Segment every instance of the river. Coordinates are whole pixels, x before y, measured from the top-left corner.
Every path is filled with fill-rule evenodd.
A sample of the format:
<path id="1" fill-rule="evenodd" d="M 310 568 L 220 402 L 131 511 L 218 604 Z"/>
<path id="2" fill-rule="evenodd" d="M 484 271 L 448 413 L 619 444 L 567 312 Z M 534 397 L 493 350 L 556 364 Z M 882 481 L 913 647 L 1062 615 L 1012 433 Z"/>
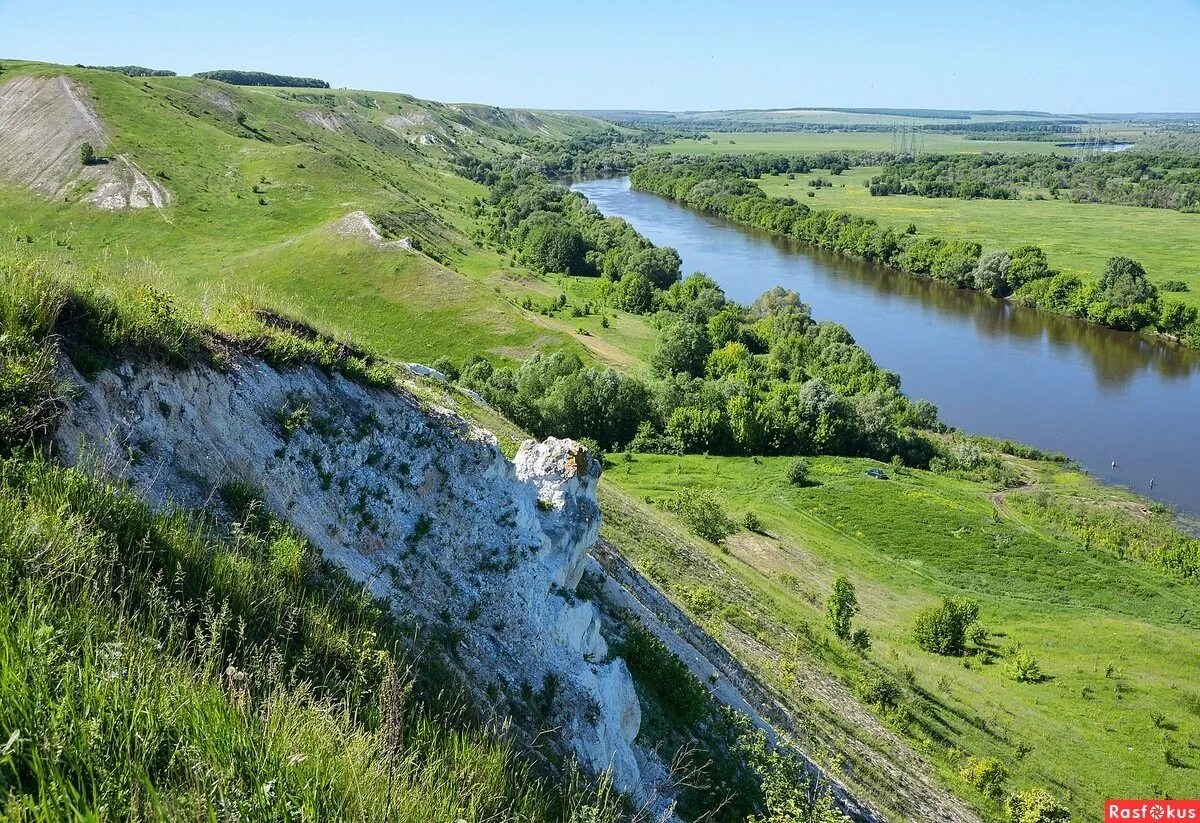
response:
<path id="1" fill-rule="evenodd" d="M 882 367 L 900 373 L 906 394 L 935 402 L 945 423 L 970 431 L 1014 439 L 1073 457 L 1096 476 L 1169 503 L 1188 515 L 1200 516 L 1200 353 L 1022 307 L 968 291 L 835 255 L 694 211 L 657 196 L 632 190 L 627 177 L 583 181 L 572 184 L 606 215 L 622 217 L 653 242 L 678 249 L 685 274 L 701 270 L 715 279 L 731 298 L 747 304 L 775 284 L 798 291 L 817 319 L 841 322 Z"/>

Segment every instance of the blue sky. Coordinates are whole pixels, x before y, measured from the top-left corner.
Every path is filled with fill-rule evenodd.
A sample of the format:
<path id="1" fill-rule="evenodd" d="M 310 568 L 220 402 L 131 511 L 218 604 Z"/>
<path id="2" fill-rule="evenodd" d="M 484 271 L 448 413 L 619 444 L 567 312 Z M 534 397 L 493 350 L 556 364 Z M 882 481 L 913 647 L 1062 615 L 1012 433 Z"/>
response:
<path id="1" fill-rule="evenodd" d="M 185 73 L 214 68 L 249 68 L 322 77 L 336 86 L 402 91 L 437 100 L 555 108 L 715 109 L 826 105 L 963 108 L 1025 108 L 1063 112 L 1200 111 L 1200 0 L 1145 0 L 1138 2 L 1031 0 L 878 2 L 680 2 L 613 0 L 609 2 L 383 2 L 376 0 L 257 2 L 218 0 L 111 2 L 0 0 L 0 55 L 68 63 L 148 65 Z"/>

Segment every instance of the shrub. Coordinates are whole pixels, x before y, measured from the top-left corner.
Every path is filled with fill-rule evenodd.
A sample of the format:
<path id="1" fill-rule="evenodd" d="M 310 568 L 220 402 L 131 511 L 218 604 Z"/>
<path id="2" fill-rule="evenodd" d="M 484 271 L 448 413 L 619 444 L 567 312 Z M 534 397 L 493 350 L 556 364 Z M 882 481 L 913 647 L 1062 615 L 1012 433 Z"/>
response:
<path id="1" fill-rule="evenodd" d="M 860 680 L 856 688 L 857 695 L 866 703 L 885 709 L 893 709 L 898 706 L 901 693 L 899 686 L 889 679 L 881 675 L 871 674 Z"/>
<path id="2" fill-rule="evenodd" d="M 709 490 L 692 487 L 660 503 L 660 507 L 675 514 L 697 535 L 715 544 L 721 544 L 725 538 L 736 530 L 736 525 L 722 507 L 714 494 Z"/>
<path id="3" fill-rule="evenodd" d="M 949 656 L 961 656 L 965 650 L 966 633 L 969 627 L 978 618 L 979 606 L 977 602 L 961 598 L 946 598 L 939 604 L 927 606 L 918 613 L 914 625 L 914 638 L 919 646 L 926 651 Z"/>
<path id="4" fill-rule="evenodd" d="M 763 526 L 758 517 L 752 512 L 746 512 L 743 518 L 742 523 L 743 527 L 754 533 L 760 534 L 764 534 Z"/>
<path id="5" fill-rule="evenodd" d="M 1010 677 L 1018 682 L 1029 683 L 1041 682 L 1045 677 L 1035 657 L 1026 649 L 1018 647 L 1007 656 L 1006 670 Z"/>
<path id="6" fill-rule="evenodd" d="M 1007 769 L 997 760 L 990 758 L 970 758 L 965 766 L 959 771 L 959 777 L 986 796 L 998 799 L 1002 796 L 1004 784 L 1008 777 Z"/>
<path id="7" fill-rule="evenodd" d="M 1070 817 L 1069 811 L 1049 793 L 1041 789 L 1029 789 L 1010 795 L 1006 804 L 1009 823 L 1069 823 Z"/>
<path id="8" fill-rule="evenodd" d="M 798 457 L 791 460 L 788 465 L 787 474 L 789 482 L 793 485 L 801 487 L 809 485 L 810 479 L 811 464 L 806 458 Z"/>
<path id="9" fill-rule="evenodd" d="M 80 158 L 83 165 L 88 166 L 92 165 L 97 161 L 95 150 L 91 143 L 85 141 L 80 148 Z"/>
<path id="10" fill-rule="evenodd" d="M 849 641 L 851 648 L 863 655 L 871 649 L 871 639 L 869 631 L 865 628 L 859 627 L 852 632 Z"/>
<path id="11" fill-rule="evenodd" d="M 457 381 L 460 376 L 460 372 L 457 366 L 448 356 L 442 355 L 431 364 L 431 368 L 443 374 L 451 381 Z"/>
<path id="12" fill-rule="evenodd" d="M 849 638 L 851 633 L 851 620 L 858 610 L 856 594 L 853 584 L 843 575 L 839 574 L 835 579 L 831 592 L 826 604 L 828 621 L 831 628 L 839 639 L 845 640 Z"/>
<path id="13" fill-rule="evenodd" d="M 1159 285 L 1160 290 L 1164 292 L 1177 293 L 1187 292 L 1191 289 L 1186 282 L 1178 280 L 1164 280 Z"/>

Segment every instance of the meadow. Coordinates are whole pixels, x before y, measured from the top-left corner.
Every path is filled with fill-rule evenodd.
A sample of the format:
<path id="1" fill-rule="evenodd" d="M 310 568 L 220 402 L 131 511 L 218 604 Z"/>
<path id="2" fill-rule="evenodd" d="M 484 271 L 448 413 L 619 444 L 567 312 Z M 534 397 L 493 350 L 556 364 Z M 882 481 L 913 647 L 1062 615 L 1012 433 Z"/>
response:
<path id="1" fill-rule="evenodd" d="M 905 731 L 958 791 L 998 815 L 1000 807 L 957 777 L 968 756 L 995 758 L 1009 769 L 1009 786 L 1046 785 L 1065 799 L 1078 820 L 1097 820 L 1105 796 L 1188 796 L 1200 764 L 1200 694 L 1191 675 L 1200 665 L 1200 588 L 1068 538 L 1037 518 L 1017 513 L 1011 501 L 1040 491 L 1001 492 L 987 483 L 883 465 L 891 480 L 874 480 L 864 474 L 872 461 L 834 458 L 812 459 L 812 484 L 800 488 L 787 481 L 787 459 L 640 455 L 616 458 L 605 479 L 620 490 L 607 512 L 606 535 L 729 647 L 755 662 L 758 672 L 821 726 L 839 729 L 808 670 L 826 668 L 851 686 L 881 671 L 904 692 L 898 709 L 880 711 L 891 727 Z M 721 547 L 696 538 L 668 546 L 637 522 L 644 518 L 680 530 L 678 522 L 649 503 L 696 486 L 712 491 L 735 519 L 753 511 L 761 523 L 761 534 L 741 529 Z M 911 637 L 916 610 L 947 595 L 977 600 L 990 637 L 976 655 L 943 658 L 919 649 Z M 1037 488 L 1118 512 L 1141 510 L 1133 499 L 1061 468 L 1009 458 Z M 861 624 L 872 634 L 871 651 L 861 658 L 831 636 L 823 609 L 835 574 L 845 573 L 857 589 Z M 1015 683 L 994 653 L 1014 640 L 1034 654 L 1047 678 L 1041 683 Z"/>
<path id="2" fill-rule="evenodd" d="M 873 197 L 863 184 L 879 172 L 879 167 L 858 167 L 835 176 L 821 170 L 806 174 L 766 176 L 757 182 L 769 196 L 793 197 L 815 208 L 842 209 L 902 230 L 913 223 L 921 234 L 978 241 L 985 251 L 1032 243 L 1045 249 L 1052 267 L 1077 274 L 1086 279 L 1097 279 L 1109 257 L 1120 255 L 1141 261 L 1153 281 L 1180 280 L 1190 285 L 1190 291 L 1170 296 L 1200 306 L 1200 215 L 1130 206 L 1072 203 L 1065 200 L 1043 199 L 1002 200 L 935 198 L 906 195 Z M 808 184 L 819 177 L 833 186 L 816 188 Z"/>
<path id="3" fill-rule="evenodd" d="M 681 138 L 662 146 L 655 146 L 653 151 L 692 155 L 716 155 L 734 153 L 813 153 L 828 151 L 893 151 L 897 147 L 891 131 L 814 132 L 709 132 L 703 139 Z M 972 140 L 960 135 L 928 133 L 923 136 L 925 152 L 973 154 L 988 152 L 1023 153 L 1048 153 L 1070 151 L 1059 147 L 1054 142 L 999 140 Z"/>

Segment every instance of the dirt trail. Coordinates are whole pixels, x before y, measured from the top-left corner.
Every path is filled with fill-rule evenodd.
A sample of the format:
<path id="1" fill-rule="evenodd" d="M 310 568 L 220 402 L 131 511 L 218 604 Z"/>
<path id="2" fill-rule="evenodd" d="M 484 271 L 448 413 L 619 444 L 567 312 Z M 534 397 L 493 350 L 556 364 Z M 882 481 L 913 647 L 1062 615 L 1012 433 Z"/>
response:
<path id="1" fill-rule="evenodd" d="M 107 143 L 106 130 L 82 87 L 67 76 L 51 77 L 20 77 L 0 86 L 0 177 L 25 185 L 47 199 L 65 196 L 82 184 L 92 188 L 83 200 L 104 209 L 164 207 L 170 203 L 170 195 L 161 185 L 147 177 L 133 161 L 121 154 L 89 167 L 82 166 L 80 150 L 84 143 L 90 143 L 99 153 Z"/>

